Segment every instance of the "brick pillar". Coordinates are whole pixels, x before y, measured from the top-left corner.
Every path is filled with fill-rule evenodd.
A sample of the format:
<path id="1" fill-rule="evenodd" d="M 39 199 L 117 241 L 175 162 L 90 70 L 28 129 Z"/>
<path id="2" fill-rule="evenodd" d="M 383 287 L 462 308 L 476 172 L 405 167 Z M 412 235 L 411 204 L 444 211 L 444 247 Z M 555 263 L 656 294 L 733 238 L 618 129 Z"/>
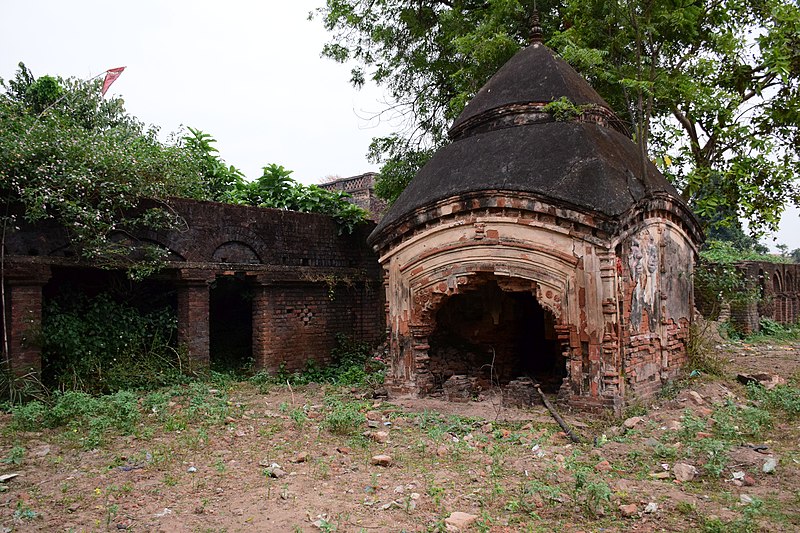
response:
<path id="1" fill-rule="evenodd" d="M 6 316 L 8 328 L 8 360 L 11 371 L 19 377 L 30 373 L 39 374 L 42 368 L 41 347 L 37 338 L 41 331 L 42 319 L 42 307 L 43 301 L 42 288 L 50 277 L 49 267 L 40 267 L 38 265 L 15 272 L 13 270 L 7 274 L 7 282 L 8 292 L 7 297 Z"/>
<path id="2" fill-rule="evenodd" d="M 186 350 L 188 371 L 208 370 L 210 362 L 209 309 L 209 287 L 207 278 L 188 278 L 184 277 L 178 282 L 177 293 L 178 306 L 177 315 L 178 322 L 177 333 L 178 343 L 181 348 Z"/>
<path id="3" fill-rule="evenodd" d="M 256 280 L 254 286 L 252 304 L 252 355 L 257 368 L 272 372 L 277 371 L 280 366 L 280 362 L 274 355 L 274 350 L 272 344 L 272 330 L 273 300 L 270 286 Z"/>

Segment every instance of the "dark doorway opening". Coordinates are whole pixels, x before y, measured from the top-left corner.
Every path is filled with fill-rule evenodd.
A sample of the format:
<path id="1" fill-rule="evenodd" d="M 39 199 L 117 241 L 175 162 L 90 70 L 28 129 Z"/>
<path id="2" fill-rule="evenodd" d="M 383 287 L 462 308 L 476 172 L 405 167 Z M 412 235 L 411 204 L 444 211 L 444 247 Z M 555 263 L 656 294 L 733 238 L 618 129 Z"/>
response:
<path id="1" fill-rule="evenodd" d="M 210 293 L 210 362 L 212 370 L 223 372 L 242 372 L 252 369 L 252 301 L 251 288 L 245 276 L 230 276 L 218 276 L 212 285 Z"/>
<path id="2" fill-rule="evenodd" d="M 476 383 L 483 391 L 495 386 L 505 386 L 511 381 L 523 377 L 535 378 L 546 392 L 557 392 L 566 374 L 566 366 L 555 332 L 555 320 L 552 313 L 542 307 L 531 292 L 507 292 L 502 290 L 492 278 L 472 291 L 455 295 L 447 299 L 436 314 L 436 328 L 430 338 L 429 363 L 436 385 L 440 386 L 455 374 L 476 378 Z"/>

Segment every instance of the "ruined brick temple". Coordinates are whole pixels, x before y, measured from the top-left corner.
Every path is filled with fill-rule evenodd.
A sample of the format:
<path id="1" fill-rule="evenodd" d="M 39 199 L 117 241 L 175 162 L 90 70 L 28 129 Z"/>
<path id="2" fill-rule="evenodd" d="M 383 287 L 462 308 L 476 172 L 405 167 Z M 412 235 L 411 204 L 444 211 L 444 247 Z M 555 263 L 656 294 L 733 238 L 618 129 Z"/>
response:
<path id="1" fill-rule="evenodd" d="M 627 402 L 651 398 L 686 362 L 686 343 L 693 312 L 692 269 L 701 236 L 697 221 L 674 189 L 649 160 L 643 158 L 609 105 L 577 73 L 535 37 L 531 45 L 518 53 L 491 78 L 454 122 L 449 132 L 451 143 L 437 152 L 392 206 L 369 237 L 384 270 L 391 370 L 386 382 L 393 395 L 424 395 L 446 390 L 455 378 L 470 393 L 498 386 L 512 389 L 532 378 L 573 406 L 621 409 Z"/>

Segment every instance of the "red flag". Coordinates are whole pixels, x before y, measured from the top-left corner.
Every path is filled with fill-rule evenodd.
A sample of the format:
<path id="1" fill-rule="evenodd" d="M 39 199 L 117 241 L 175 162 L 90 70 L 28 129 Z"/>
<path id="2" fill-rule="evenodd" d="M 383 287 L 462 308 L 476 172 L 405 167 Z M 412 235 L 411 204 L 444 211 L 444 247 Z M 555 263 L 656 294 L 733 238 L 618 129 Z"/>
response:
<path id="1" fill-rule="evenodd" d="M 126 67 L 119 67 L 106 71 L 105 77 L 102 88 L 101 93 L 104 96 L 107 91 L 114 81 L 116 81 Z"/>

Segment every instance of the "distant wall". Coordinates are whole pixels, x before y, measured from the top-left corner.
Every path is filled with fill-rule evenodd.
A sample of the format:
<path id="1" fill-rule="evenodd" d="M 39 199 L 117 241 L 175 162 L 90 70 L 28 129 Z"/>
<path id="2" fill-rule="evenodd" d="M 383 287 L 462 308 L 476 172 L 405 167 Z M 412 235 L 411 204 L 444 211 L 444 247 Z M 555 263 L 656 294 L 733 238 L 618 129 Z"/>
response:
<path id="1" fill-rule="evenodd" d="M 736 265 L 745 274 L 749 286 L 756 290 L 758 297 L 757 301 L 739 305 L 731 305 L 731 321 L 739 330 L 745 333 L 755 332 L 759 329 L 760 318 L 769 318 L 779 323 L 786 324 L 792 324 L 800 321 L 800 264 L 787 264 L 758 261 L 747 261 Z"/>

